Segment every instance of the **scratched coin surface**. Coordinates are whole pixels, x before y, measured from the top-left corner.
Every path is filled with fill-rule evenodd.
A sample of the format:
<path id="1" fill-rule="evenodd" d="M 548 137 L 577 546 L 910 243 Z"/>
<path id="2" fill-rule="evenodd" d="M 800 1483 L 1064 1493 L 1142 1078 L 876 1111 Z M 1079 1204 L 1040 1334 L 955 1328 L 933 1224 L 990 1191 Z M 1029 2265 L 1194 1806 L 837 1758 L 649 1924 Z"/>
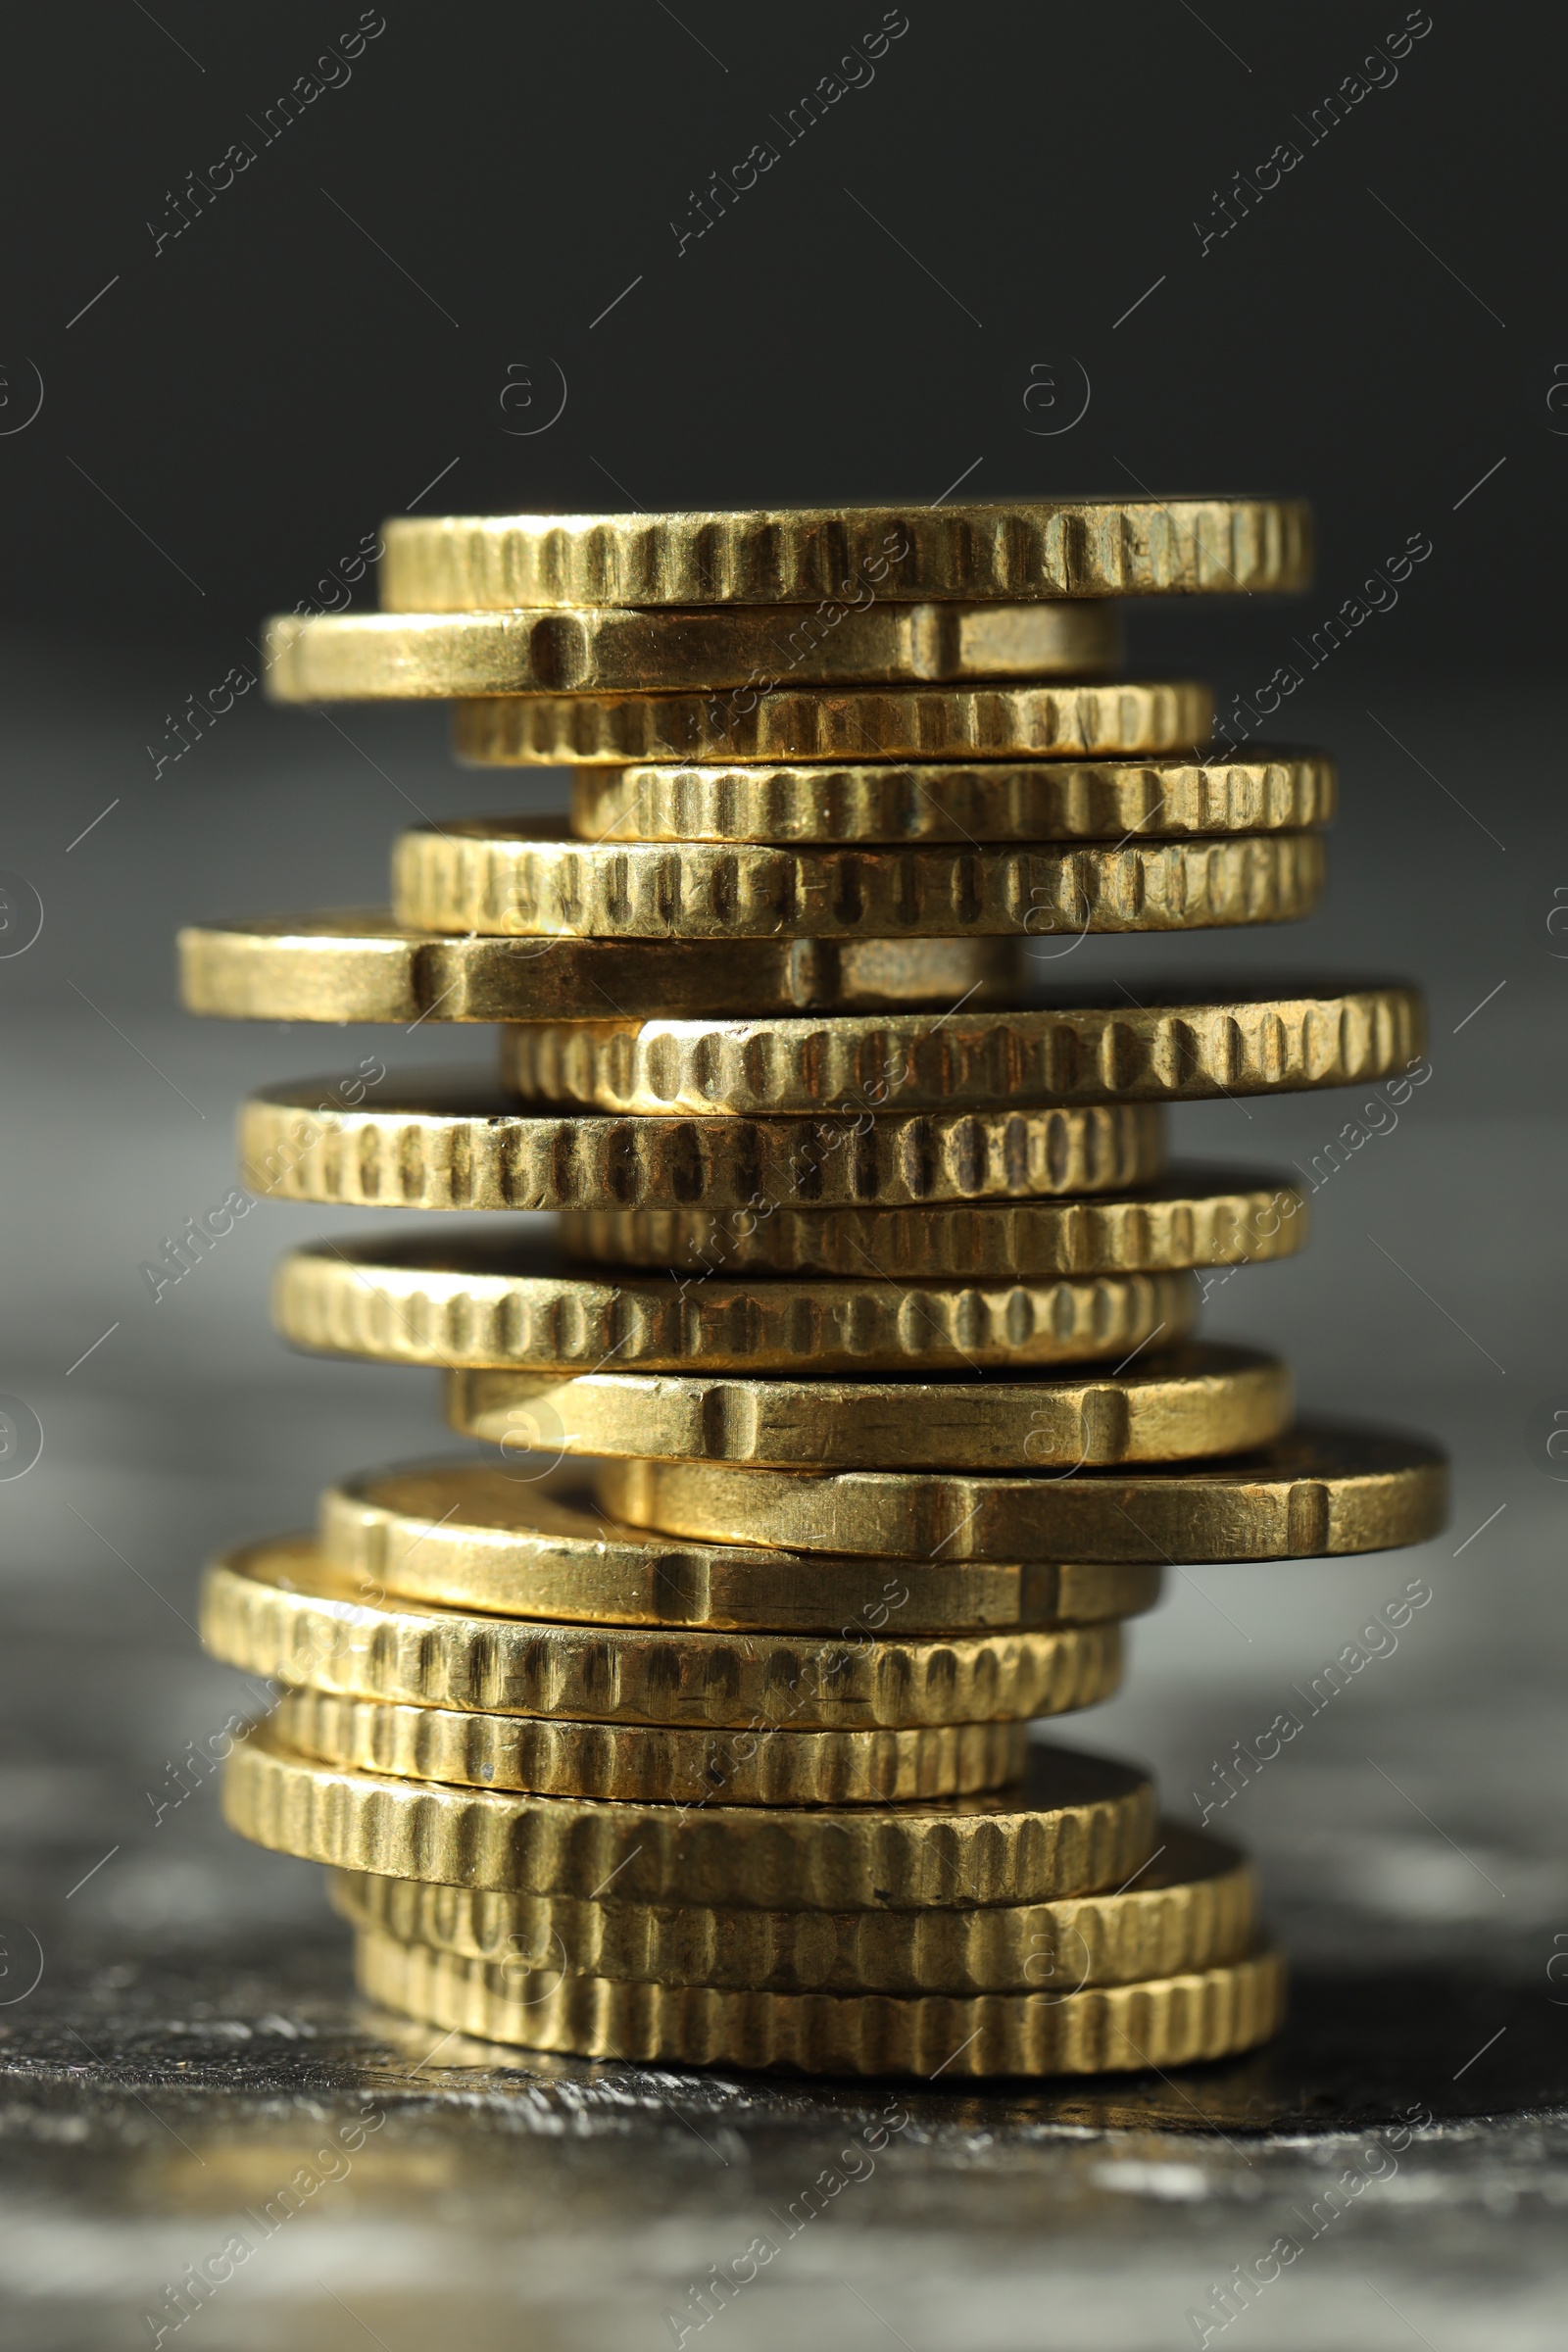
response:
<path id="1" fill-rule="evenodd" d="M 951 597 L 977 600 L 1296 590 L 1311 584 L 1311 510 L 1304 500 L 1212 497 L 710 511 L 655 514 L 392 516 L 383 523 L 379 602 L 389 612 L 460 612 L 550 606 L 798 605 L 856 598 L 864 588 L 889 601 Z"/>
<path id="2" fill-rule="evenodd" d="M 1195 1277 L 1179 1272 L 963 1284 L 907 1277 L 856 1280 L 713 1273 L 697 1277 L 597 1271 L 571 1262 L 552 1244 L 491 1228 L 477 1234 L 405 1233 L 377 1241 L 323 1242 L 282 1258 L 271 1285 L 273 1324 L 293 1345 L 316 1351 L 443 1367 L 599 1370 L 953 1372 L 1118 1358 L 1157 1341 L 1166 1348 L 1190 1333 L 1199 1301 Z"/>

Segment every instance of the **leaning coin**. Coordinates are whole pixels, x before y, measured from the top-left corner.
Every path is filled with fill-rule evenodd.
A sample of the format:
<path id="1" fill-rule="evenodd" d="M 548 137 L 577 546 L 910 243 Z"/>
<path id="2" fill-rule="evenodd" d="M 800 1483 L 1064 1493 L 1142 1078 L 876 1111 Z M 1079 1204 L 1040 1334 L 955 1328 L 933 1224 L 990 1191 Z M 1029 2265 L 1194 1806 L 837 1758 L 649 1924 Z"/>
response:
<path id="1" fill-rule="evenodd" d="M 1181 1461 L 1266 1446 L 1289 1426 L 1293 1400 L 1290 1374 L 1281 1360 L 1259 1351 L 1221 1344 L 1189 1344 L 1162 1355 L 1150 1351 L 1127 1371 L 1017 1379 L 1001 1374 L 956 1379 L 863 1380 L 593 1372 L 563 1380 L 510 1371 L 456 1371 L 446 1382 L 447 1418 L 460 1433 L 499 1445 L 510 1457 L 577 1455 L 750 1464 L 817 1470 L 1077 1469 L 1113 1463 Z M 1047 1546 L 1056 1557 L 1079 1557 L 1076 1545 Z"/>
<path id="2" fill-rule="evenodd" d="M 1201 988 L 1118 1004 L 1093 1000 L 1039 1009 L 866 1014 L 748 1020 L 653 1018 L 519 1024 L 503 1034 L 503 1081 L 523 1100 L 646 1115 L 861 1113 L 1052 1101 L 1184 1101 L 1341 1086 L 1390 1079 L 1408 1087 L 1424 1041 L 1424 1002 L 1409 984 L 1319 984 L 1303 989 Z"/>
<path id="3" fill-rule="evenodd" d="M 1214 713 L 1210 689 L 1192 680 L 1070 685 L 738 690 L 729 693 L 477 697 L 454 704 L 453 738 L 458 757 L 478 764 L 561 764 L 687 761 L 779 761 L 1103 757 L 1187 751 L 1206 740 Z"/>
<path id="4" fill-rule="evenodd" d="M 387 612 L 504 610 L 534 606 L 852 605 L 862 600 L 1059 598 L 1297 590 L 1311 584 L 1311 508 L 1301 500 L 1208 496 L 1199 497 L 677 512 L 657 514 L 393 516 L 384 523 L 379 601 Z"/>
<path id="5" fill-rule="evenodd" d="M 1113 669 L 1122 652 L 1119 616 L 1111 605 L 1038 601 L 1023 605 L 902 604 L 865 600 L 858 610 L 842 605 L 830 615 L 793 606 L 660 612 L 579 607 L 573 610 L 280 615 L 265 623 L 263 647 L 268 695 L 282 702 L 722 689 L 928 681 L 1023 676 L 1090 677 Z"/>
<path id="6" fill-rule="evenodd" d="M 657 1267 L 688 1280 L 744 1272 L 903 1281 L 926 1275 L 974 1280 L 1233 1266 L 1284 1258 L 1304 1248 L 1309 1221 L 1305 1191 L 1292 1179 L 1182 1163 L 1156 1184 L 1125 1197 L 897 1208 L 757 1209 L 632 1209 L 566 1212 L 560 1229 L 563 1246 L 572 1257 L 617 1266 Z M 1202 1284 L 1203 1297 L 1224 1276 Z"/>
<path id="7" fill-rule="evenodd" d="M 221 1018 L 406 1023 L 603 1017 L 609 1010 L 798 1012 L 928 1003 L 940 1010 L 967 995 L 970 1002 L 999 1004 L 1016 992 L 1016 942 L 1000 939 L 821 941 L 780 938 L 728 942 L 434 936 L 402 928 L 386 910 L 349 908 L 187 927 L 179 935 L 181 999 L 187 1011 Z"/>
<path id="8" fill-rule="evenodd" d="M 273 1325 L 291 1344 L 310 1350 L 452 1369 L 654 1370 L 923 1373 L 1068 1363 L 1124 1356 L 1158 1340 L 1167 1347 L 1188 1335 L 1197 1315 L 1196 1278 L 1181 1272 L 969 1283 L 868 1276 L 858 1281 L 770 1275 L 599 1273 L 565 1259 L 552 1244 L 491 1227 L 477 1234 L 403 1233 L 378 1242 L 326 1242 L 293 1251 L 279 1263 L 272 1285 Z"/>
<path id="9" fill-rule="evenodd" d="M 1095 1704 L 1116 1690 L 1121 1668 L 1120 1629 L 1114 1624 L 919 1639 L 853 1632 L 848 1638 L 506 1620 L 366 1595 L 326 1566 L 312 1539 L 296 1536 L 244 1546 L 208 1569 L 201 1597 L 201 1636 L 211 1653 L 252 1675 L 346 1696 L 511 1715 L 728 1729 L 760 1738 L 768 1729 L 836 1730 L 1025 1720 Z"/>
<path id="10" fill-rule="evenodd" d="M 318 1521 L 323 1565 L 353 1585 L 356 1598 L 424 1600 L 505 1616 L 734 1631 L 813 1632 L 849 1641 L 895 1633 L 959 1634 L 1124 1619 L 1152 1609 L 1159 1599 L 1162 1568 L 1146 1564 L 1112 1567 L 1050 1563 L 889 1562 L 769 1549 L 759 1544 L 710 1545 L 609 1521 L 595 1506 L 585 1468 L 522 1477 L 480 1461 L 416 1464 L 349 1478 L 322 1494 Z"/>
<path id="11" fill-rule="evenodd" d="M 1226 835 L 1321 827 L 1336 810 L 1337 781 L 1333 763 L 1323 752 L 1296 751 L 1187 758 L 897 762 L 584 766 L 571 778 L 571 829 L 584 840 L 842 845 L 984 844 Z"/>
<path id="12" fill-rule="evenodd" d="M 1163 1164 L 1163 1114 L 1156 1106 L 1137 1104 L 805 1119 L 602 1117 L 522 1111 L 482 1077 L 439 1069 L 272 1087 L 251 1098 L 239 1116 L 242 1176 L 259 1197 L 403 1208 L 543 1210 L 707 1205 L 744 1210 L 829 1204 L 889 1205 L 1114 1192 L 1156 1178 Z"/>
<path id="13" fill-rule="evenodd" d="M 799 849 L 745 845 L 595 843 L 562 839 L 551 819 L 469 818 L 406 831 L 395 845 L 393 917 L 414 931 L 535 938 L 674 941 L 797 937 L 818 939 L 1000 938 L 1059 943 L 1096 933 L 1183 931 L 1297 920 L 1313 910 L 1323 888 L 1326 849 L 1316 832 L 1282 832 L 1204 840 L 1037 846 Z"/>
<path id="14" fill-rule="evenodd" d="M 220 1798 L 228 1825 L 263 1845 L 344 1869 L 475 1888 L 597 1898 L 613 1882 L 616 1900 L 783 1909 L 967 1909 L 976 1904 L 1032 1902 L 1121 1886 L 1149 1860 L 1156 1843 L 1153 1788 L 1145 1773 L 1108 1759 L 1032 1742 L 1025 1779 L 1008 1788 L 967 1797 L 876 1807 L 677 1807 L 448 1788 L 316 1764 L 280 1746 L 265 1725 L 233 1748 L 224 1765 Z"/>
<path id="15" fill-rule="evenodd" d="M 369 1998 L 427 2023 L 485 2039 L 592 2057 L 683 2065 L 720 2065 L 836 2075 L 911 2075 L 934 2079 L 1072 2075 L 1169 2068 L 1235 2054 L 1268 2040 L 1284 2018 L 1285 1975 L 1282 1955 L 1267 1946 L 1240 1960 L 1173 1978 L 1065 1993 L 998 1993 L 976 1996 L 795 1993 L 630 1983 L 564 1974 L 554 1964 L 520 1982 L 508 1968 L 399 1940 L 372 1928 L 357 1935 L 357 1976 Z"/>
<path id="16" fill-rule="evenodd" d="M 1446 1523 L 1446 1457 L 1425 1441 L 1342 1426 L 1302 1422 L 1286 1437 L 1243 1459 L 1054 1479 L 760 1471 L 701 1462 L 608 1462 L 596 1480 L 605 1507 L 625 1521 L 712 1542 L 749 1541 L 809 1550 L 982 1560 L 1039 1555 L 1089 1562 L 1275 1560 L 1359 1553 L 1425 1542 Z"/>
<path id="17" fill-rule="evenodd" d="M 404 1779 L 616 1801 L 748 1805 L 882 1804 L 980 1792 L 1017 1782 L 1027 1761 L 1027 1729 L 1023 1723 L 978 1723 L 875 1729 L 722 1731 L 551 1717 L 527 1718 L 355 1698 L 310 1689 L 286 1692 L 270 1720 L 281 1744 L 318 1760 Z"/>
<path id="18" fill-rule="evenodd" d="M 1083 1988 L 1201 1970 L 1242 1957 L 1257 1936 L 1255 1876 L 1234 1846 L 1162 1821 L 1156 1855 L 1121 1890 L 1038 1902 L 912 1912 L 870 1910 L 776 1911 L 638 1904 L 617 1900 L 613 1888 L 596 1902 L 564 1896 L 506 1894 L 350 1873 L 336 1873 L 329 1892 L 336 1908 L 357 1926 L 378 1927 L 398 1939 L 503 1966 L 515 1987 L 543 1989 L 550 1970 L 627 1981 L 797 1992 L 971 1995 L 992 1992 L 1032 1992 L 1060 1997 Z"/>

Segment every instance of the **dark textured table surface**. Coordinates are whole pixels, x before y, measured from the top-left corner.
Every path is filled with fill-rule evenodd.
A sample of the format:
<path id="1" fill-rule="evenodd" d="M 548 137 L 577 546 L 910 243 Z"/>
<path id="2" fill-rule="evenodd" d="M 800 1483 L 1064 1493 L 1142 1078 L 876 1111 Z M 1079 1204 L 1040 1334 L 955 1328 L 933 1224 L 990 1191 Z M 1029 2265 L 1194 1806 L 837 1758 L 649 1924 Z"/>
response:
<path id="1" fill-rule="evenodd" d="M 1184 2344 L 1555 2347 L 1568 2297 L 1568 1870 L 1562 1761 L 1564 1489 L 1549 1476 L 1542 1436 L 1568 1388 L 1560 1357 L 1562 964 L 1546 928 L 1560 847 L 1545 700 L 1467 701 L 1417 681 L 1358 679 L 1298 721 L 1343 754 L 1347 791 L 1326 915 L 1287 940 L 1090 943 L 1072 977 L 1216 967 L 1413 971 L 1432 992 L 1434 1078 L 1404 1118 L 1321 1184 L 1310 1255 L 1219 1288 L 1207 1329 L 1281 1345 L 1308 1405 L 1434 1431 L 1456 1455 L 1453 1532 L 1411 1555 L 1176 1574 L 1165 1607 L 1134 1630 L 1126 1692 L 1067 1737 L 1155 1764 L 1170 1811 L 1189 1822 L 1217 1769 L 1417 1574 L 1434 1599 L 1214 1821 L 1253 1850 L 1298 1973 L 1290 2028 L 1273 2049 L 1236 2065 L 1080 2086 L 840 2084 L 534 2060 L 402 2027 L 359 2005 L 318 1871 L 245 1846 L 223 1830 L 199 1756 L 248 1694 L 200 1654 L 190 1623 L 202 1555 L 249 1533 L 304 1523 L 328 1477 L 432 1449 L 432 1384 L 421 1375 L 288 1359 L 265 1323 L 269 1263 L 287 1243 L 358 1221 L 266 1204 L 156 1305 L 137 1268 L 231 1186 L 230 1107 L 249 1082 L 397 1054 L 381 1033 L 202 1028 L 172 1011 L 168 937 L 179 917 L 379 895 L 388 836 L 409 811 L 560 801 L 555 780 L 504 792 L 453 770 L 424 716 L 359 714 L 351 747 L 319 723 L 246 710 L 197 763 L 66 852 L 139 758 L 146 693 L 107 666 L 93 721 L 76 720 L 67 673 L 34 648 L 18 661 L 5 858 L 43 897 L 43 936 L 0 973 L 6 992 L 7 1330 L 0 1383 L 40 1416 L 43 1456 L 0 1489 L 7 1630 L 0 1763 L 0 2343 L 38 2352 L 134 2343 L 531 2346 L 904 2344 L 918 2352 Z M 1250 1165 L 1309 1164 L 1355 1105 L 1328 1098 L 1182 1112 L 1179 1146 Z M 1368 708 L 1483 799 L 1500 853 L 1368 722 Z M 251 2248 L 210 2296 L 174 2290 L 233 2238 Z M 426 1037 L 397 1048 L 473 1061 L 487 1042 Z M 117 822 L 138 828 L 128 883 Z"/>

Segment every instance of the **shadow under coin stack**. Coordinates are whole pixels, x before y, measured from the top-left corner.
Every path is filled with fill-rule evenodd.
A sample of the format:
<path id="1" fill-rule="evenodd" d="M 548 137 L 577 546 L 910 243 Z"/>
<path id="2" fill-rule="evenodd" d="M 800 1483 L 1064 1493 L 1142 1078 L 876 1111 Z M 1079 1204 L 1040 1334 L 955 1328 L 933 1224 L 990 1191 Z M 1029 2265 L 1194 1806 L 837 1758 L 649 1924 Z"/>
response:
<path id="1" fill-rule="evenodd" d="M 1155 1603 L 1165 1562 L 1279 1560 L 1416 1542 L 1442 1523 L 1442 1458 L 1418 1442 L 1293 1421 L 1289 1373 L 1275 1356 L 1193 1338 L 1199 1270 L 1289 1255 L 1304 1239 L 1305 1203 L 1292 1182 L 1163 1161 L 1165 1102 L 1394 1079 L 1420 1054 L 1420 999 L 1400 984 L 1026 997 L 1018 951 L 1053 954 L 1083 932 L 1178 930 L 1299 917 L 1316 903 L 1335 777 L 1321 754 L 1201 753 L 1212 711 L 1202 686 L 1117 680 L 1117 595 L 1297 589 L 1308 575 L 1308 517 L 1291 503 L 1199 502 L 407 521 L 387 526 L 381 612 L 272 623 L 270 681 L 281 700 L 452 698 L 459 754 L 477 765 L 572 767 L 571 828 L 497 816 L 411 830 L 396 844 L 393 907 L 194 929 L 182 941 L 189 1007 L 239 1018 L 504 1022 L 500 1081 L 354 1074 L 259 1095 L 243 1114 L 244 1179 L 260 1195 L 391 1208 L 563 1211 L 557 1247 L 507 1221 L 298 1250 L 278 1270 L 276 1322 L 303 1348 L 447 1370 L 451 1422 L 493 1455 L 355 1476 L 324 1495 L 318 1535 L 254 1544 L 211 1571 L 203 1611 L 209 1647 L 285 1692 L 225 1771 L 227 1819 L 264 1844 L 331 1864 L 367 1991 L 391 2010 L 490 2040 L 591 2056 L 960 2078 L 1168 2067 L 1252 2047 L 1281 2017 L 1283 1964 L 1257 1933 L 1251 1872 L 1231 1847 L 1159 1823 L 1144 1772 L 1027 1739 L 1029 1722 L 1095 1703 L 1118 1685 L 1122 1622 Z"/>

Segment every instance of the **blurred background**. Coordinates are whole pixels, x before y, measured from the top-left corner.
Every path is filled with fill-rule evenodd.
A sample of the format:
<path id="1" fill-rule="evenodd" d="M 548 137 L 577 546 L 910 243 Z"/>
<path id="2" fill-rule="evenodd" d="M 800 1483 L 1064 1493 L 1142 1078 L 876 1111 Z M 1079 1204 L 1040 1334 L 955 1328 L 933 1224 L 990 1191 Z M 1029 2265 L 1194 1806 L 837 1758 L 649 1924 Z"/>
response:
<path id="1" fill-rule="evenodd" d="M 486 1061 L 490 1035 L 201 1025 L 175 1007 L 172 934 L 188 919 L 384 898 L 391 835 L 414 817 L 564 807 L 564 777 L 465 775 L 436 710 L 277 711 L 254 688 L 213 716 L 269 610 L 374 602 L 357 566 L 386 514 L 1256 490 L 1312 499 L 1321 558 L 1308 596 L 1129 609 L 1133 674 L 1208 676 L 1224 709 L 1289 663 L 1302 674 L 1279 732 L 1334 750 L 1344 778 L 1326 910 L 1298 934 L 1087 942 L 1039 983 L 1231 971 L 1414 976 L 1430 992 L 1432 1076 L 1399 1116 L 1318 1186 L 1309 1255 L 1216 1287 L 1206 1328 L 1284 1349 L 1306 1406 L 1432 1432 L 1455 1456 L 1453 1531 L 1419 1552 L 1302 1566 L 1184 1570 L 1134 1635 L 1127 1693 L 1067 1737 L 1155 1764 L 1175 1814 L 1416 1576 L 1433 1600 L 1217 1821 L 1258 1854 L 1275 1912 L 1307 1967 L 1451 1965 L 1547 2009 L 1568 1933 L 1562 1738 L 1564 1480 L 1562 1124 L 1568 890 L 1558 676 L 1568 397 L 1555 149 L 1534 93 L 1560 87 L 1565 30 L 1547 15 L 1135 0 L 1097 10 L 662 6 L 228 12 L 138 3 L 19 20 L 4 39 L 20 104 L 0 163 L 10 219 L 0 412 L 6 754 L 0 779 L 6 1296 L 0 1386 L 18 1440 L 0 1469 L 6 1629 L 0 1801 L 9 2035 L 73 1987 L 100 2001 L 162 1968 L 208 1969 L 208 2013 L 236 1979 L 342 1993 L 347 1970 L 317 1873 L 232 1839 L 191 1756 L 250 1698 L 200 1655 L 191 1621 L 202 1559 L 244 1536 L 308 1523 L 319 1486 L 349 1470 L 444 1449 L 430 1375 L 290 1358 L 267 1323 L 269 1269 L 284 1247 L 366 1218 L 263 1203 L 156 1303 L 142 1266 L 233 1186 L 232 1111 L 251 1084 L 388 1062 Z M 1177 1149 L 1245 1167 L 1309 1169 L 1360 1104 L 1338 1094 L 1180 1110 Z M 0 2239 L 27 2344 L 119 2339 L 121 2273 L 69 2287 Z M 1320 663 L 1305 641 L 1409 542 L 1431 555 Z M 1080 2299 L 1098 2341 L 1175 2341 L 1184 2294 L 1161 2283 L 1143 2318 Z M 1482 2308 L 1430 2296 L 1418 2241 L 1399 2308 L 1444 2345 Z M 943 2308 L 946 2344 L 1026 2341 L 978 2289 Z M 605 2310 L 603 2341 L 661 2325 L 646 2279 Z M 778 160 L 738 198 L 714 182 L 762 142 Z M 1408 2341 L 1370 2302 L 1342 2340 Z M 1516 2341 L 1536 2343 L 1533 2287 L 1515 2278 Z M 1247 2251 L 1234 2230 L 1194 2258 L 1221 2274 Z M 1159 2236 L 1162 2189 L 1148 2208 L 1161 2282 L 1183 2252 Z M 200 2248 L 172 2235 L 149 2259 L 172 2275 Z M 799 104 L 828 76 L 837 92 L 808 130 Z M 1304 2345 L 1330 2309 L 1298 2286 Z M 1527 2067 L 1495 2103 L 1540 2103 Z"/>

